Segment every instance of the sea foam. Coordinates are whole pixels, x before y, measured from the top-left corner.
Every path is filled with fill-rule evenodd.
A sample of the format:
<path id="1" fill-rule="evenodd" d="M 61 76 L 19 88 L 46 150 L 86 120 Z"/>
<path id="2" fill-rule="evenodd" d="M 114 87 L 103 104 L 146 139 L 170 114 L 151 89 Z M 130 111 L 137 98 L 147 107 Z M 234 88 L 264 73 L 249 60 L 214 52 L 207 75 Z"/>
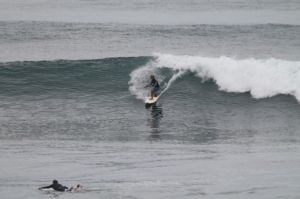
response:
<path id="1" fill-rule="evenodd" d="M 155 54 L 154 60 L 143 66 L 135 70 L 130 74 L 131 78 L 129 82 L 131 93 L 143 100 L 147 94 L 147 90 L 143 89 L 142 85 L 149 79 L 148 75 L 153 72 L 162 82 L 165 77 L 159 71 L 164 68 L 170 69 L 173 73 L 173 76 L 169 79 L 165 87 L 162 92 L 165 92 L 177 78 L 181 76 L 186 72 L 192 72 L 202 80 L 213 80 L 218 86 L 219 90 L 240 93 L 249 92 L 255 98 L 266 98 L 281 94 L 292 95 L 300 102 L 300 61 L 291 61 L 272 58 L 266 59 L 256 59 L 252 58 L 244 59 L 239 59 L 223 56 L 214 58 L 212 57 L 194 56 L 163 54 Z"/>

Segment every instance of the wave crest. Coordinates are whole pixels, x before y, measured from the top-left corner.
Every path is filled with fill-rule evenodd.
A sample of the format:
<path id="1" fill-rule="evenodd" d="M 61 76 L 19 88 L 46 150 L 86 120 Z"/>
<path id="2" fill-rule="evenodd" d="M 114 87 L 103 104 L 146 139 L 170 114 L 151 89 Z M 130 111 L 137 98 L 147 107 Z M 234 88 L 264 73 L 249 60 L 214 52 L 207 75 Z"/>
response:
<path id="1" fill-rule="evenodd" d="M 236 59 L 224 56 L 215 58 L 198 56 L 180 56 L 168 54 L 155 54 L 155 59 L 144 66 L 135 70 L 131 74 L 131 79 L 129 83 L 131 93 L 137 96 L 137 98 L 142 99 L 145 97 L 144 89 L 139 86 L 142 82 L 146 81 L 150 72 L 156 74 L 160 80 L 165 76 L 158 72 L 162 69 L 169 69 L 173 72 L 173 76 L 170 78 L 164 91 L 180 76 L 185 72 L 190 71 L 203 80 L 211 79 L 217 84 L 220 90 L 228 92 L 238 92 L 236 93 L 250 92 L 254 98 L 262 98 L 271 97 L 280 94 L 292 95 L 300 102 L 300 61 L 291 61 L 272 58 L 268 59 L 256 59 L 252 58 L 246 59 Z"/>

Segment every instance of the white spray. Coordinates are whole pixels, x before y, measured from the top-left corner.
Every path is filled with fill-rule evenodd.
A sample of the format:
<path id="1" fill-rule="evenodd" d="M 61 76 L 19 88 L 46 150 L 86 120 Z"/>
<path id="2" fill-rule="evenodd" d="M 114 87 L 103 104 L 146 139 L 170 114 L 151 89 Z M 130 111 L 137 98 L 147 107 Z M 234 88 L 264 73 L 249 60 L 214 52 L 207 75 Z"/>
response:
<path id="1" fill-rule="evenodd" d="M 150 94 L 149 90 L 145 88 L 145 85 L 149 85 L 150 78 L 149 78 L 151 74 L 154 74 L 158 81 L 161 83 L 165 81 L 166 77 L 159 73 L 159 68 L 161 67 L 157 67 L 157 64 L 154 60 L 146 65 L 139 68 L 131 72 L 130 76 L 131 78 L 129 82 L 130 87 L 129 88 L 130 92 L 138 98 L 143 100 Z M 175 80 L 182 76 L 186 71 L 184 70 L 174 70 L 172 76 L 163 87 L 161 91 L 159 96 L 160 96 L 168 90 Z"/>

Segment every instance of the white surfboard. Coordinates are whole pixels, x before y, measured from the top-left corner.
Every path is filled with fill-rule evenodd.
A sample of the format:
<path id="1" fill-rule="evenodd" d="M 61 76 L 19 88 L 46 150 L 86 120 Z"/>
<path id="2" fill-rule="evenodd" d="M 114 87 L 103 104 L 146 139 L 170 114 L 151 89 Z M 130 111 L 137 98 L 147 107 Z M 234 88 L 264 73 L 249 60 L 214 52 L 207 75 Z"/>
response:
<path id="1" fill-rule="evenodd" d="M 54 192 L 56 191 L 52 188 L 43 188 L 39 189 L 39 190 L 47 192 Z"/>
<path id="2" fill-rule="evenodd" d="M 150 100 L 150 97 L 147 97 L 146 101 L 145 99 L 145 104 L 148 105 L 150 105 L 156 103 L 156 102 L 158 99 L 158 97 L 152 97 L 154 98 Z"/>

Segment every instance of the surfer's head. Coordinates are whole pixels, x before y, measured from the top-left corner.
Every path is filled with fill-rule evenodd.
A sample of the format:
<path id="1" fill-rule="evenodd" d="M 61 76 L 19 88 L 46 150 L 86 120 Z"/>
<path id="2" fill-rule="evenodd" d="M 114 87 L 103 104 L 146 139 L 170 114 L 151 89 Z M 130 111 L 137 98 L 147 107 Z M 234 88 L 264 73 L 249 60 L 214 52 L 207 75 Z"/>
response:
<path id="1" fill-rule="evenodd" d="M 151 75 L 150 76 L 151 79 L 155 79 L 155 77 L 153 74 Z"/>
<path id="2" fill-rule="evenodd" d="M 57 180 L 53 180 L 53 184 L 58 184 L 58 181 Z"/>

